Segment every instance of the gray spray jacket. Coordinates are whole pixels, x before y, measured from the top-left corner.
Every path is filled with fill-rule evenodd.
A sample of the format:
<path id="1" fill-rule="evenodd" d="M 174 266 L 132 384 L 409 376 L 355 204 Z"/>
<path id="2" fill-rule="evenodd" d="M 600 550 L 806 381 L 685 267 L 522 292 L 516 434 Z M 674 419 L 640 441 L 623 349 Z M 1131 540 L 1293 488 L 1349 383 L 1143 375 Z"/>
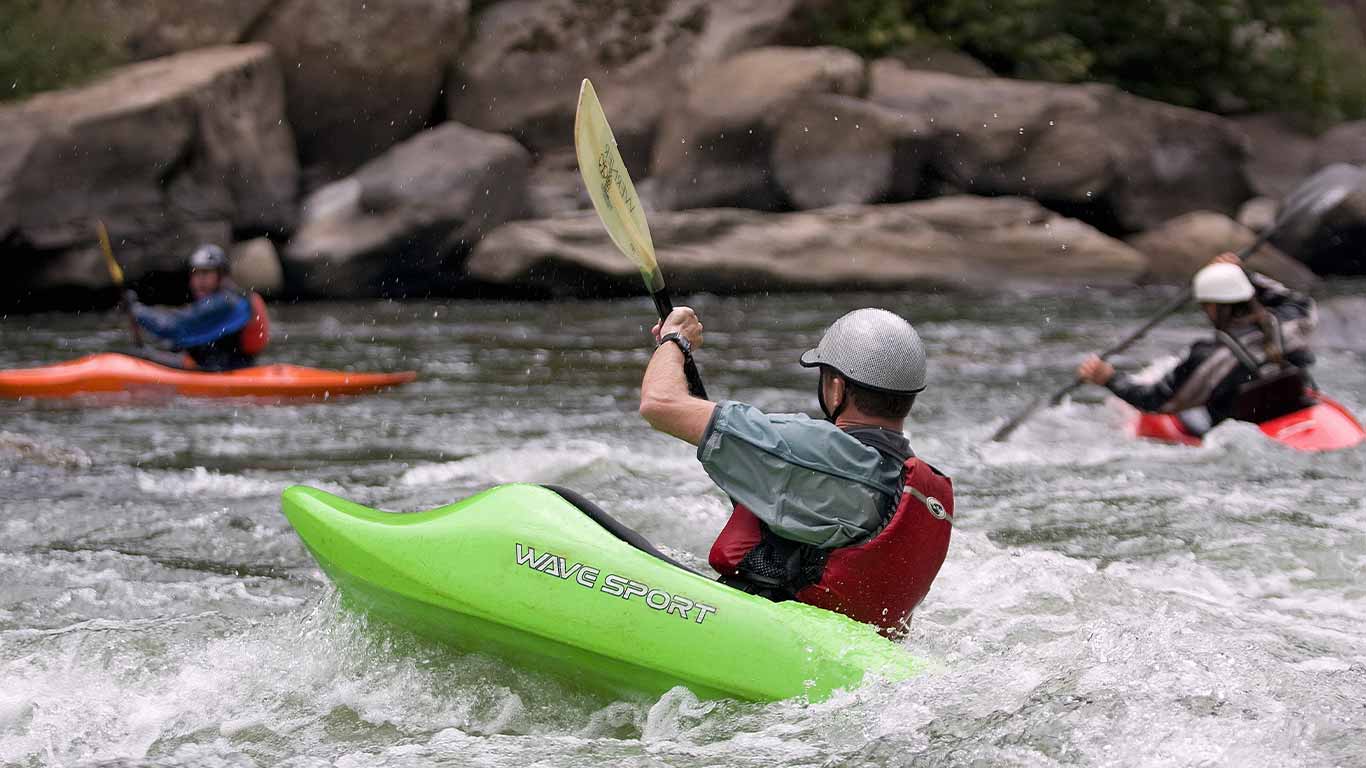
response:
<path id="1" fill-rule="evenodd" d="M 885 511 L 899 494 L 902 467 L 886 460 L 882 454 L 828 422 L 815 420 L 801 414 L 766 414 L 751 405 L 725 400 L 717 406 L 696 453 L 705 470 L 719 487 L 782 537 L 824 548 L 848 546 L 871 536 L 882 527 Z"/>

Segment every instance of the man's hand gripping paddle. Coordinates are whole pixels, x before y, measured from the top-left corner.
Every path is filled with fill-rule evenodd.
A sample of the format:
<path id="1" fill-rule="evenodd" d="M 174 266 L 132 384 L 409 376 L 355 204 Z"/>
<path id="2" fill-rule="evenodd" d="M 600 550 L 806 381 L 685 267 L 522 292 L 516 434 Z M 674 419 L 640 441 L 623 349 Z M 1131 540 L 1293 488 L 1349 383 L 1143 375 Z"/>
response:
<path id="1" fill-rule="evenodd" d="M 114 255 L 109 235 L 106 226 L 102 220 L 97 219 L 95 223 L 100 248 L 104 258 L 113 283 L 120 292 L 120 304 L 128 316 L 132 338 L 135 345 L 139 347 L 143 345 L 140 329 L 129 305 L 123 295 L 124 281 L 124 274 Z"/>
<path id="2" fill-rule="evenodd" d="M 1366 181 L 1366 170 L 1360 167 L 1344 164 L 1335 164 L 1320 170 L 1285 197 L 1274 223 L 1260 234 L 1255 241 L 1238 252 L 1239 261 L 1244 261 L 1279 232 L 1307 213 L 1319 215 L 1331 209 Z M 1141 327 L 1098 356 L 1103 360 L 1121 352 L 1143 337 L 1152 329 L 1189 302 L 1194 292 L 1188 286 L 1181 294 L 1166 305 Z M 1037 400 L 1002 426 L 990 439 L 996 442 L 1005 441 L 1023 423 L 1046 404 L 1055 405 L 1085 382 L 1078 378 L 1049 397 Z"/>
<path id="3" fill-rule="evenodd" d="M 576 114 L 574 137 L 579 168 L 595 208 L 612 241 L 622 253 L 638 267 L 662 322 L 672 312 L 673 306 L 658 264 L 643 208 L 621 157 L 610 127 L 590 81 L 583 79 Z M 706 400 L 707 395 L 695 363 L 688 356 L 684 369 L 690 394 Z"/>

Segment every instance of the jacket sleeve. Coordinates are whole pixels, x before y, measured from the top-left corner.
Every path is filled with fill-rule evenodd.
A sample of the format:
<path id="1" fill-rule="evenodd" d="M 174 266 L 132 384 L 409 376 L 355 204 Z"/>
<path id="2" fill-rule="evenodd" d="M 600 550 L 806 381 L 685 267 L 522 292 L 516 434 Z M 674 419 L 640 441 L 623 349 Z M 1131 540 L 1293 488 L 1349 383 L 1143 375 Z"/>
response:
<path id="1" fill-rule="evenodd" d="M 139 304 L 133 305 L 134 315 L 140 325 L 159 338 L 166 340 L 178 351 L 210 343 L 229 334 L 240 331 L 251 318 L 251 308 L 247 299 L 229 291 L 222 291 L 181 309 L 154 308 Z"/>
<path id="2" fill-rule="evenodd" d="M 1250 279 L 1256 292 L 1255 297 L 1264 306 L 1273 311 L 1282 322 L 1304 318 L 1310 318 L 1312 323 L 1316 316 L 1316 303 L 1311 297 L 1304 293 L 1290 288 L 1261 273 L 1250 273 Z"/>
<path id="3" fill-rule="evenodd" d="M 1111 392 L 1139 410 L 1150 412 L 1158 412 L 1173 398 L 1181 386 L 1204 358 L 1200 345 L 1195 345 L 1183 360 L 1157 380 L 1150 382 L 1141 382 L 1136 377 L 1129 374 L 1117 372 L 1106 385 Z"/>
<path id="4" fill-rule="evenodd" d="M 719 404 L 698 448 L 698 457 L 706 471 L 719 487 L 784 538 L 827 548 L 845 546 L 870 536 L 880 528 L 886 499 L 899 493 L 899 476 L 885 476 L 880 454 L 827 422 L 813 420 L 801 415 L 768 415 L 749 405 L 733 402 Z"/>

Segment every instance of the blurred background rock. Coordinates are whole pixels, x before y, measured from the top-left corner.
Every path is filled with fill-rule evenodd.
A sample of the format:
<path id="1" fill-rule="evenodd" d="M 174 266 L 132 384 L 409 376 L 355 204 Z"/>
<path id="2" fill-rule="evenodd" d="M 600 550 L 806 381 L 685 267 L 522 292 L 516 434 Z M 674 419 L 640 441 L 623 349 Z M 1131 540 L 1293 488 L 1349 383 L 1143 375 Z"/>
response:
<path id="1" fill-rule="evenodd" d="M 693 0 L 405 0 L 344 4 L 327 0 L 147 0 L 5 0 L 0 55 L 0 257 L 12 269 L 0 292 L 0 312 L 102 306 L 116 299 L 97 254 L 92 219 L 105 219 L 130 278 L 150 299 L 178 300 L 183 257 L 200 240 L 220 241 L 275 296 L 600 295 L 624 290 L 616 265 L 591 253 L 606 243 L 588 219 L 571 147 L 578 82 L 592 77 L 660 231 L 661 256 L 689 289 L 715 292 L 953 284 L 986 269 L 999 279 L 1087 282 L 1180 281 L 1213 248 L 1244 243 L 1298 180 L 1331 162 L 1366 163 L 1366 0 L 1160 0 L 1142 5 L 1086 0 L 738 0 L 722 3 Z M 1268 267 L 1299 283 L 1366 270 L 1366 189 L 1262 253 Z"/>

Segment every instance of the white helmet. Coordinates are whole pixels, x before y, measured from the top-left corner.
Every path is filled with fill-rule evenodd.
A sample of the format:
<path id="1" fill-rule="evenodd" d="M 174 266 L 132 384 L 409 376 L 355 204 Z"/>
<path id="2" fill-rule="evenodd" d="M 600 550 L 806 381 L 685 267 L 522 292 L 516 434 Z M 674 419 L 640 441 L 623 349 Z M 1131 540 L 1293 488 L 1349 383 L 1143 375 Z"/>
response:
<path id="1" fill-rule="evenodd" d="M 1221 262 L 1204 267 L 1193 277 L 1193 291 L 1195 299 L 1202 303 L 1233 304 L 1244 302 L 1253 298 L 1255 290 L 1242 268 L 1234 264 Z"/>

